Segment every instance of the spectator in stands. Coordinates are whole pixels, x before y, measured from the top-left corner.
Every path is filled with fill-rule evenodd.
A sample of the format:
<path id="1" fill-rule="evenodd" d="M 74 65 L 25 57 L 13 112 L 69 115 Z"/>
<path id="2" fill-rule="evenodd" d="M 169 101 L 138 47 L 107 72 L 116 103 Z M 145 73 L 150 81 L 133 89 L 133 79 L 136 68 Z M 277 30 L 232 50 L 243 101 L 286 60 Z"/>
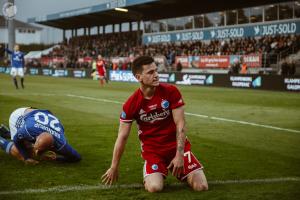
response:
<path id="1" fill-rule="evenodd" d="M 240 60 L 242 64 L 241 63 L 241 67 L 240 74 L 247 74 L 248 73 L 248 69 L 247 65 L 244 61 L 242 57 L 241 58 Z"/>
<path id="2" fill-rule="evenodd" d="M 288 75 L 293 76 L 291 75 L 295 75 L 296 71 L 296 65 L 294 60 L 291 60 L 289 66 Z"/>
<path id="3" fill-rule="evenodd" d="M 286 76 L 288 73 L 288 68 L 289 68 L 288 64 L 287 59 L 284 59 L 281 65 L 281 75 L 282 75 Z"/>
<path id="4" fill-rule="evenodd" d="M 286 52 L 287 54 L 300 50 L 300 35 L 290 35 L 270 36 L 266 36 L 258 38 L 240 38 L 224 40 L 198 41 L 193 41 L 174 43 L 155 44 L 143 45 L 141 43 L 137 44 L 137 32 L 133 31 L 134 32 L 111 33 L 102 35 L 84 36 L 74 37 L 70 39 L 69 43 L 63 43 L 52 51 L 47 57 L 52 58 L 61 57 L 65 56 L 68 61 L 67 67 L 78 68 L 89 68 L 90 64 L 83 62 L 78 62 L 78 58 L 91 57 L 100 54 L 108 60 L 112 57 L 136 57 L 141 55 L 160 56 L 167 58 L 167 65 L 172 65 L 176 70 L 175 60 L 176 56 L 189 56 L 212 55 L 239 55 L 255 53 L 266 53 L 270 55 L 274 53 Z M 116 70 L 117 68 L 122 69 L 122 66 L 114 66 L 113 69 Z M 270 56 L 266 56 L 267 62 Z"/>
<path id="5" fill-rule="evenodd" d="M 176 66 L 176 70 L 177 72 L 181 72 L 182 70 L 182 65 L 180 61 L 179 60 Z"/>

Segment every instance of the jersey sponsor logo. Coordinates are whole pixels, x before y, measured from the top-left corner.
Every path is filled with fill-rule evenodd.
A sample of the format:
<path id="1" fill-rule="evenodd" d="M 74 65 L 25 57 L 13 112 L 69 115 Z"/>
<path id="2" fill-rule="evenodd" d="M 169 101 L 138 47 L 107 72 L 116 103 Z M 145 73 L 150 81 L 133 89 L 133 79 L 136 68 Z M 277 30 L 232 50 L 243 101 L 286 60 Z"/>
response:
<path id="1" fill-rule="evenodd" d="M 153 104 L 155 105 L 150 105 L 149 108 L 151 110 L 153 110 L 157 108 L 157 104 Z"/>
<path id="2" fill-rule="evenodd" d="M 123 111 L 122 110 L 121 117 L 122 119 L 126 119 L 126 113 Z"/>
<path id="3" fill-rule="evenodd" d="M 158 170 L 158 165 L 157 164 L 153 164 L 151 167 L 153 171 L 154 169 L 154 171 Z"/>
<path id="4" fill-rule="evenodd" d="M 165 109 L 169 107 L 169 102 L 167 100 L 163 100 L 161 103 L 161 107 Z"/>
<path id="5" fill-rule="evenodd" d="M 140 120 L 145 122 L 149 122 L 152 123 L 158 120 L 162 120 L 167 118 L 170 114 L 170 110 L 163 110 L 163 112 L 159 113 L 158 112 L 147 114 L 147 113 L 140 115 Z"/>
<path id="6" fill-rule="evenodd" d="M 140 115 L 146 112 L 142 109 L 140 109 L 139 113 Z"/>
<path id="7" fill-rule="evenodd" d="M 198 166 L 196 165 L 198 164 L 192 163 L 194 164 L 188 165 L 188 169 L 190 169 L 190 170 Z"/>

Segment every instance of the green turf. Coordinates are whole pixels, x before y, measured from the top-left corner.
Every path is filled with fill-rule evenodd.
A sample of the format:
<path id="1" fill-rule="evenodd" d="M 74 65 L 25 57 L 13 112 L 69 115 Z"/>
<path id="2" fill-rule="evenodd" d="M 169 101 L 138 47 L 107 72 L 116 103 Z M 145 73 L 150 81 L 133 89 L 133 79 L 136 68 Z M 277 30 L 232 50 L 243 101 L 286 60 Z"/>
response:
<path id="1" fill-rule="evenodd" d="M 15 108 L 23 106 L 30 106 L 49 109 L 63 122 L 69 143 L 82 154 L 83 160 L 76 164 L 60 164 L 48 162 L 43 162 L 36 166 L 27 166 L 0 151 L 0 192 L 16 190 L 47 188 L 56 186 L 95 185 L 100 183 L 100 177 L 110 165 L 113 146 L 117 134 L 121 104 L 101 101 L 105 99 L 123 102 L 139 85 L 127 83 L 111 83 L 103 88 L 99 87 L 98 82 L 90 80 L 33 76 L 26 77 L 26 90 L 15 90 L 9 76 L 0 74 L 0 122 L 7 124 L 9 115 Z M 300 177 L 300 133 L 296 133 L 285 131 L 221 121 L 208 118 L 202 118 L 191 116 L 186 116 L 188 130 L 187 134 L 191 141 L 193 151 L 204 165 L 208 181 L 227 180 L 262 179 L 292 177 Z M 300 93 L 277 92 L 209 87 L 183 86 L 180 89 L 186 103 L 186 112 L 268 125 L 300 131 Z M 118 189 L 57 192 L 49 192 L 37 194 L 20 194 L 0 195 L 0 199 L 273 199 L 298 199 L 300 195 L 300 182 L 244 184 L 211 185 L 208 192 L 200 193 L 192 192 L 187 186 L 173 186 L 177 181 L 170 176 L 166 181 L 167 185 L 164 191 L 158 194 L 149 194 L 141 188 L 133 189 Z M 134 125 L 121 163 L 119 185 L 142 183 L 142 170 L 143 162 L 140 157 L 139 146 L 136 129 Z M 95 98 L 99 101 L 68 96 L 68 94 Z"/>

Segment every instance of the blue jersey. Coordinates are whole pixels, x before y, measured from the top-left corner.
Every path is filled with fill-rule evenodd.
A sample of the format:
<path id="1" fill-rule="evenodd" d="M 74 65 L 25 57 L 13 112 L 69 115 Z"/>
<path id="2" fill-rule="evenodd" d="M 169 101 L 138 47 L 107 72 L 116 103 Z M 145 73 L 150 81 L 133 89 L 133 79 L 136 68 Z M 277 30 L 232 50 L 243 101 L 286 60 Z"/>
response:
<path id="1" fill-rule="evenodd" d="M 29 157 L 26 154 L 25 150 L 22 146 L 22 141 L 26 140 L 27 141 L 34 143 L 37 137 L 42 133 L 46 132 L 52 135 L 54 140 L 54 147 L 56 151 L 60 151 L 66 144 L 67 142 L 64 135 L 64 128 L 60 121 L 48 110 L 34 110 L 29 113 L 24 115 L 24 116 L 17 124 L 18 127 L 17 132 L 13 139 L 14 142 L 22 155 L 25 159 Z"/>
<path id="2" fill-rule="evenodd" d="M 8 49 L 4 49 L 11 55 L 11 67 L 19 68 L 23 68 L 24 66 L 24 54 L 22 52 L 18 51 L 12 51 Z"/>

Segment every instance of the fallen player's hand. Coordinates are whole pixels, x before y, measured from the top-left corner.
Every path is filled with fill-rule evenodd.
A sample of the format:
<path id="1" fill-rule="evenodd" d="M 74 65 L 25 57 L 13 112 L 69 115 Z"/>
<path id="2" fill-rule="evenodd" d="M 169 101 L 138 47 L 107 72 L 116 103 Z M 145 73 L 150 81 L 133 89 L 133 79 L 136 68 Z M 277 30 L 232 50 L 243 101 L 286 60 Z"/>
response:
<path id="1" fill-rule="evenodd" d="M 25 162 L 24 160 L 25 164 L 30 165 L 37 165 L 39 162 L 36 160 L 29 158 L 30 159 L 26 159 Z"/>
<path id="2" fill-rule="evenodd" d="M 118 169 L 116 168 L 112 168 L 112 167 L 108 169 L 105 174 L 101 177 L 102 181 L 102 183 L 104 183 L 106 185 L 110 185 L 114 182 L 118 180 Z"/>
<path id="3" fill-rule="evenodd" d="M 51 151 L 47 151 L 41 154 L 43 155 L 40 155 L 40 160 L 50 161 L 55 160 L 56 160 L 56 156 L 57 157 L 55 152 Z"/>

